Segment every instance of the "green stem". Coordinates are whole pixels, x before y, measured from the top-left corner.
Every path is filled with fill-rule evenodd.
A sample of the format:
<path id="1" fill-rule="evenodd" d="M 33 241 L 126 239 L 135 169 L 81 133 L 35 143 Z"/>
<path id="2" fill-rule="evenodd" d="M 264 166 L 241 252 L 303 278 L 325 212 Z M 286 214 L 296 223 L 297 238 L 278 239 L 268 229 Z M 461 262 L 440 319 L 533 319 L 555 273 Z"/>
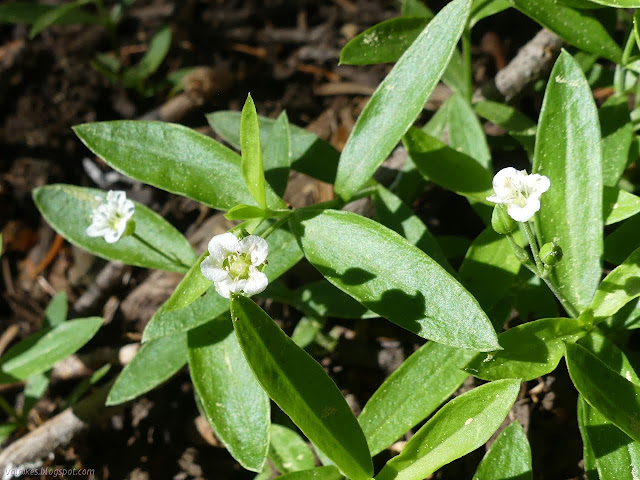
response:
<path id="1" fill-rule="evenodd" d="M 553 281 L 547 277 L 541 277 L 544 281 L 548 287 L 560 302 L 563 306 L 568 314 L 573 318 L 579 318 L 579 312 L 564 295 Z"/>
<path id="2" fill-rule="evenodd" d="M 522 222 L 522 225 L 528 240 L 533 256 L 536 267 L 539 271 L 537 273 L 541 278 L 544 270 L 543 265 L 540 259 L 538 245 L 536 237 L 531 226 L 529 222 Z"/>
<path id="3" fill-rule="evenodd" d="M 186 268 L 190 268 L 190 266 L 186 265 L 178 259 L 164 252 L 141 237 L 135 232 L 130 235 L 135 238 L 140 242 L 160 255 L 167 259 L 173 263 L 181 266 Z"/>
<path id="4" fill-rule="evenodd" d="M 287 222 L 289 218 L 290 215 L 288 215 L 284 217 L 279 219 L 266 229 L 261 235 L 261 237 L 266 239 L 270 234 L 283 224 Z"/>
<path id="5" fill-rule="evenodd" d="M 616 94 L 620 95 L 624 93 L 625 85 L 625 67 L 629 60 L 636 42 L 633 26 L 632 26 L 625 45 L 620 64 L 616 65 L 614 77 L 614 87 Z"/>
<path id="6" fill-rule="evenodd" d="M 511 234 L 507 234 L 506 236 L 515 255 L 521 263 L 523 265 L 534 274 L 537 275 L 537 271 L 535 267 L 532 263 L 527 253 L 515 240 Z"/>
<path id="7" fill-rule="evenodd" d="M 465 83 L 465 96 L 468 102 L 471 102 L 472 98 L 472 90 L 473 86 L 472 73 L 471 48 L 471 30 L 466 27 L 462 35 L 462 49 L 463 59 L 462 57 L 463 65 L 463 76 Z"/>

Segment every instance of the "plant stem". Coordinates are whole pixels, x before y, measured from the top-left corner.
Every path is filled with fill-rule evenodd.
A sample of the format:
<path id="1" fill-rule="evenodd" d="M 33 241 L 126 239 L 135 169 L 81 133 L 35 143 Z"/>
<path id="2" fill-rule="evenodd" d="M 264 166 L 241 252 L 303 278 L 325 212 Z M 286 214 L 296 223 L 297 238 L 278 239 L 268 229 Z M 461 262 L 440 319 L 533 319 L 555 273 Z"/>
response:
<path id="1" fill-rule="evenodd" d="M 521 247 L 517 243 L 511 234 L 507 234 L 506 236 L 516 256 L 524 266 L 528 269 L 535 275 L 538 275 L 537 270 L 530 260 L 526 251 Z"/>
<path id="2" fill-rule="evenodd" d="M 539 255 L 539 250 L 536 237 L 531 226 L 529 222 L 522 222 L 523 228 L 527 237 L 533 256 L 536 267 L 538 270 L 537 274 L 542 277 L 543 272 L 544 268 Z"/>
<path id="3" fill-rule="evenodd" d="M 620 64 L 616 65 L 614 77 L 614 85 L 615 93 L 619 95 L 623 94 L 625 89 L 625 67 L 629 60 L 636 42 L 633 25 L 632 26 L 625 45 Z"/>
<path id="4" fill-rule="evenodd" d="M 546 284 L 563 306 L 568 314 L 573 318 L 579 318 L 579 312 L 564 295 L 553 281 L 547 277 L 541 277 Z"/>
<path id="5" fill-rule="evenodd" d="M 190 268 L 190 266 L 186 265 L 181 261 L 171 255 L 167 254 L 144 239 L 134 232 L 130 235 L 135 238 L 140 242 L 168 260 L 175 264 L 179 265 L 183 267 Z"/>
<path id="6" fill-rule="evenodd" d="M 273 231 L 283 224 L 287 222 L 290 215 L 285 216 L 279 219 L 266 229 L 261 235 L 261 237 L 266 239 Z"/>
<path id="7" fill-rule="evenodd" d="M 463 64 L 463 76 L 465 83 L 465 96 L 468 102 L 471 102 L 472 98 L 472 91 L 473 85 L 472 74 L 471 51 L 471 30 L 466 27 L 462 35 L 462 50 L 463 56 L 462 60 Z"/>

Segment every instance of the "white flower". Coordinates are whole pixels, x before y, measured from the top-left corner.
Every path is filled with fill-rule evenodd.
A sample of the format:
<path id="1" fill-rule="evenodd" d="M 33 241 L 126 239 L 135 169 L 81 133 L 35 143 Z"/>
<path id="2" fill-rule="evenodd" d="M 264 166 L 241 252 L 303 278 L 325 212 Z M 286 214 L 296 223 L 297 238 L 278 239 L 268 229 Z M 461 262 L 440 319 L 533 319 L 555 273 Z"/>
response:
<path id="1" fill-rule="evenodd" d="M 519 222 L 525 222 L 531 219 L 536 212 L 540 210 L 540 196 L 550 188 L 550 179 L 544 175 L 534 174 L 528 175 L 525 170 L 519 171 L 512 167 L 508 167 L 499 171 L 493 178 L 493 183 L 494 195 L 487 197 L 490 202 L 507 205 L 507 212 L 510 217 Z"/>
<path id="2" fill-rule="evenodd" d="M 105 242 L 112 243 L 117 242 L 125 232 L 129 219 L 133 216 L 135 207 L 133 202 L 126 197 L 125 191 L 109 191 L 107 195 L 107 201 L 94 209 L 91 215 L 92 224 L 86 230 L 86 234 L 91 237 L 104 237 Z"/>
<path id="3" fill-rule="evenodd" d="M 268 244 L 262 237 L 250 235 L 240 240 L 230 231 L 213 237 L 208 245 L 209 255 L 201 264 L 201 270 L 203 275 L 214 283 L 217 293 L 226 298 L 230 298 L 230 292 L 250 296 L 262 292 L 268 285 L 267 276 L 261 271 L 265 267 L 268 253 Z"/>

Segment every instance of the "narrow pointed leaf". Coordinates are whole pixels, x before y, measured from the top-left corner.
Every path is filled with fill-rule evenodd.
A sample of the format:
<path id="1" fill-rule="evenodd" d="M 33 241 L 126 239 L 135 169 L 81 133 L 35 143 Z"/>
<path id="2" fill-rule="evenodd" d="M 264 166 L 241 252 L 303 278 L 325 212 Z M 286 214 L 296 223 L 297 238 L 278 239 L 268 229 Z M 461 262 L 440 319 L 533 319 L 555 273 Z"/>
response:
<path id="1" fill-rule="evenodd" d="M 90 237 L 85 233 L 91 222 L 92 210 L 105 201 L 107 193 L 100 190 L 61 184 L 56 184 L 37 188 L 33 192 L 33 197 L 37 207 L 47 222 L 68 241 L 100 257 L 142 267 L 184 272 L 197 258 L 191 246 L 184 236 L 158 214 L 141 204 L 135 202 L 135 212 L 132 218 L 136 223 L 135 235 L 124 236 L 115 243 L 109 244 L 101 237 Z"/>
<path id="2" fill-rule="evenodd" d="M 568 43 L 585 51 L 593 53 L 617 63 L 621 61 L 622 51 L 603 26 L 591 13 L 583 10 L 575 10 L 554 0 L 510 0 L 513 6 L 529 17 L 556 34 Z"/>
<path id="3" fill-rule="evenodd" d="M 495 332 L 489 320 L 476 301 L 451 275 L 433 260 L 398 234 L 374 221 L 349 212 L 328 210 L 323 212 L 299 210 L 291 219 L 292 230 L 298 238 L 308 260 L 332 283 L 374 312 L 423 337 L 453 346 L 482 351 L 499 349 Z"/>
<path id="4" fill-rule="evenodd" d="M 474 0 L 471 9 L 469 25 L 471 29 L 481 20 L 505 10 L 511 7 L 509 0 Z"/>
<path id="5" fill-rule="evenodd" d="M 323 466 L 312 469 L 289 473 L 278 477 L 281 480 L 340 480 L 344 478 L 343 476 L 337 468 L 333 466 Z"/>
<path id="6" fill-rule="evenodd" d="M 455 93 L 449 101 L 451 102 L 448 118 L 449 136 L 450 144 L 452 148 L 469 156 L 474 159 L 486 169 L 491 169 L 491 156 L 484 131 L 472 107 L 464 97 L 459 93 Z"/>
<path id="7" fill-rule="evenodd" d="M 315 134 L 295 125 L 290 124 L 289 129 L 291 144 L 291 168 L 314 178 L 330 183 L 334 183 L 339 157 L 339 152 L 327 142 Z M 207 120 L 216 133 L 235 148 L 240 148 L 240 112 L 230 111 L 219 111 L 207 115 Z M 262 116 L 258 116 L 261 142 L 262 149 L 267 149 L 276 121 Z M 269 169 L 264 168 L 268 177 Z"/>
<path id="8" fill-rule="evenodd" d="M 138 85 L 155 72 L 161 65 L 170 49 L 172 37 L 171 26 L 165 26 L 155 34 L 149 42 L 149 46 L 145 54 L 139 63 L 125 70 L 123 76 L 122 80 L 125 85 L 135 86 Z"/>
<path id="9" fill-rule="evenodd" d="M 627 220 L 613 232 L 606 237 L 604 244 L 604 259 L 609 262 L 619 266 L 627 258 L 632 254 L 634 250 L 640 247 L 640 237 L 637 232 L 640 231 L 640 215 L 637 214 Z"/>
<path id="10" fill-rule="evenodd" d="M 487 354 L 478 354 L 470 361 L 465 370 L 478 378 L 489 380 L 495 380 L 505 378 L 520 378 L 525 381 L 537 378 L 554 370 L 564 355 L 564 342 L 574 342 L 587 332 L 577 320 L 569 318 L 549 318 L 538 320 L 511 328 L 498 336 L 498 340 L 503 350 Z"/>
<path id="11" fill-rule="evenodd" d="M 578 397 L 577 414 L 578 425 L 583 442 L 583 456 L 585 476 L 587 480 L 600 480 L 597 469 L 595 453 L 594 452 L 589 437 L 586 432 L 586 424 L 587 420 L 585 414 L 585 406 L 588 405 L 581 396 Z"/>
<path id="12" fill-rule="evenodd" d="M 520 424 L 516 421 L 503 430 L 493 443 L 491 447 L 485 455 L 472 479 L 475 480 L 530 480 L 533 478 L 532 471 L 532 466 L 531 449 L 526 435 Z"/>
<path id="13" fill-rule="evenodd" d="M 640 197 L 632 194 L 624 190 L 613 187 L 605 186 L 603 192 L 603 215 L 605 225 L 610 225 L 624 220 L 635 215 L 640 212 Z"/>
<path id="14" fill-rule="evenodd" d="M 453 348 L 434 342 L 429 342 L 412 354 L 397 370 L 390 375 L 368 401 L 358 419 L 367 439 L 372 455 L 379 453 L 432 413 L 449 397 L 456 391 L 468 375 L 462 368 L 473 355 L 473 352 Z"/>
<path id="15" fill-rule="evenodd" d="M 259 381 L 268 394 L 314 444 L 318 447 L 350 478 L 356 480 L 367 480 L 373 475 L 373 468 L 365 437 L 359 425 L 341 393 L 320 365 L 285 334 L 261 308 L 248 298 L 234 295 L 231 300 L 231 313 L 238 340 L 250 365 Z"/>
<path id="16" fill-rule="evenodd" d="M 281 196 L 285 193 L 289 177 L 289 170 L 291 166 L 291 155 L 292 157 L 290 128 L 287 115 L 284 110 L 278 117 L 272 128 L 268 143 L 264 149 L 263 163 L 266 180 L 276 193 Z"/>
<path id="17" fill-rule="evenodd" d="M 103 319 L 98 317 L 92 317 L 84 319 L 78 319 L 65 322 L 55 327 L 43 330 L 26 338 L 12 347 L 0 357 L 0 383 L 27 379 L 33 375 L 47 371 L 57 362 L 76 352 L 91 339 L 102 325 Z"/>
<path id="18" fill-rule="evenodd" d="M 474 104 L 474 108 L 478 115 L 495 124 L 500 126 L 506 130 L 508 134 L 518 141 L 524 148 L 529 156 L 533 157 L 535 141 L 536 125 L 532 120 L 512 107 L 508 105 L 490 101 L 481 101 Z"/>
<path id="19" fill-rule="evenodd" d="M 486 197 L 492 194 L 492 174 L 474 159 L 452 148 L 435 138 L 416 128 L 411 128 L 404 137 L 403 142 L 410 156 L 420 173 L 437 185 L 482 203 L 488 203 Z"/>
<path id="20" fill-rule="evenodd" d="M 229 319 L 226 315 L 188 332 L 188 354 L 191 377 L 205 415 L 218 438 L 220 438 L 234 458 L 246 469 L 257 472 L 262 470 L 269 448 L 270 406 L 268 396 L 259 384 L 247 362 L 238 343 L 236 335 Z"/>
<path id="21" fill-rule="evenodd" d="M 343 199 L 348 199 L 369 180 L 375 171 L 390 153 L 419 114 L 445 69 L 461 35 L 468 16 L 470 0 L 454 0 L 438 13 L 396 64 L 374 93 L 358 119 L 342 152 L 335 184 L 336 191 Z M 423 54 L 427 48 L 430 55 Z"/>
<path id="22" fill-rule="evenodd" d="M 581 427 L 581 432 L 583 437 L 592 449 L 598 474 L 600 480 L 636 480 L 640 471 L 640 442 L 635 441 L 609 421 L 599 412 L 580 397 L 578 407 L 578 416 Z"/>
<path id="23" fill-rule="evenodd" d="M 315 459 L 313 453 L 310 448 L 302 438 L 293 430 L 284 426 L 272 423 L 271 427 L 270 448 L 269 457 L 279 471 L 283 473 L 287 473 L 304 470 L 309 470 L 315 468 Z"/>
<path id="24" fill-rule="evenodd" d="M 42 31 L 52 25 L 59 22 L 63 18 L 71 14 L 86 4 L 90 3 L 90 0 L 78 0 L 69 2 L 46 11 L 34 19 L 32 27 L 29 33 L 30 40 L 34 38 Z"/>
<path id="25" fill-rule="evenodd" d="M 577 343 L 585 348 L 617 373 L 636 385 L 640 386 L 640 379 L 634 369 L 624 352 L 618 348 L 614 342 L 601 333 L 596 328 L 580 339 Z"/>
<path id="26" fill-rule="evenodd" d="M 61 290 L 54 296 L 47 306 L 44 313 L 43 327 L 54 327 L 64 322 L 67 317 L 68 307 L 68 303 L 66 291 Z"/>
<path id="27" fill-rule="evenodd" d="M 608 274 L 598 288 L 590 306 L 594 312 L 594 316 L 603 319 L 614 315 L 621 308 L 629 302 L 640 295 L 640 248 L 638 248 L 620 265 Z"/>
<path id="28" fill-rule="evenodd" d="M 240 131 L 242 158 L 242 175 L 247 186 L 258 206 L 264 210 L 266 207 L 266 195 L 264 174 L 257 113 L 251 95 L 249 95 L 242 111 L 241 120 Z"/>
<path id="29" fill-rule="evenodd" d="M 578 64 L 567 52 L 563 50 L 554 67 L 545 94 L 538 128 L 534 160 L 534 172 L 547 176 L 551 183 L 550 189 L 541 198 L 541 208 L 537 216 L 537 226 L 542 244 L 554 241 L 563 249 L 563 259 L 554 268 L 551 274 L 562 292 L 575 307 L 581 310 L 588 306 L 598 285 L 601 273 L 601 258 L 603 250 L 602 191 L 602 170 L 600 140 L 600 129 L 597 119 L 597 113 L 591 91 Z"/>
<path id="30" fill-rule="evenodd" d="M 163 122 L 137 121 L 115 121 L 90 123 L 74 126 L 74 132 L 92 152 L 101 158 L 114 169 L 130 177 L 158 188 L 190 198 L 216 209 L 227 210 L 238 204 L 255 204 L 241 174 L 241 159 L 236 153 L 212 139 L 189 128 L 180 125 Z M 269 187 L 267 193 L 267 203 L 271 206 L 283 206 L 282 202 Z"/>
<path id="31" fill-rule="evenodd" d="M 160 310 L 154 315 L 147 325 L 143 333 L 143 342 L 162 337 L 188 331 L 220 316 L 229 310 L 229 300 L 221 296 L 215 291 L 215 287 L 210 287 L 204 295 L 198 298 L 187 306 L 173 311 Z M 303 255 L 293 234 L 287 230 L 280 228 L 270 234 L 266 240 L 269 246 L 268 264 L 264 271 L 271 283 L 300 261 Z"/>
<path id="32" fill-rule="evenodd" d="M 607 186 L 616 186 L 627 164 L 634 134 L 633 125 L 630 120 L 628 101 L 625 95 L 611 97 L 599 108 L 599 117 L 602 130 L 603 174 L 603 183 Z"/>
<path id="33" fill-rule="evenodd" d="M 410 440 L 399 455 L 390 460 L 376 477 L 376 480 L 417 480 L 426 478 L 442 466 L 469 453 L 485 443 L 500 425 L 515 401 L 520 389 L 520 380 L 498 380 L 478 387 L 452 400 L 437 412 Z"/>
<path id="34" fill-rule="evenodd" d="M 590 405 L 598 410 L 603 416 L 636 441 L 640 441 L 640 424 L 637 420 L 640 416 L 640 388 L 617 373 L 582 346 L 575 344 L 566 344 L 566 361 L 570 376 L 578 391 Z"/>
<path id="35" fill-rule="evenodd" d="M 180 309 L 190 304 L 202 295 L 213 283 L 203 276 L 200 267 L 203 260 L 208 256 L 209 252 L 205 251 L 187 272 L 184 277 L 175 289 L 169 298 L 162 306 L 163 311 L 168 311 Z"/>
<path id="36" fill-rule="evenodd" d="M 179 334 L 156 339 L 143 344 L 134 357 L 125 367 L 116 380 L 110 391 L 106 401 L 106 405 L 117 405 L 137 397 L 153 389 L 171 377 L 187 363 L 187 339 L 186 334 Z"/>
<path id="37" fill-rule="evenodd" d="M 340 55 L 340 63 L 348 65 L 366 65 L 396 62 L 415 40 L 431 20 L 426 17 L 407 16 L 389 19 L 373 26 L 351 39 L 342 49 Z"/>

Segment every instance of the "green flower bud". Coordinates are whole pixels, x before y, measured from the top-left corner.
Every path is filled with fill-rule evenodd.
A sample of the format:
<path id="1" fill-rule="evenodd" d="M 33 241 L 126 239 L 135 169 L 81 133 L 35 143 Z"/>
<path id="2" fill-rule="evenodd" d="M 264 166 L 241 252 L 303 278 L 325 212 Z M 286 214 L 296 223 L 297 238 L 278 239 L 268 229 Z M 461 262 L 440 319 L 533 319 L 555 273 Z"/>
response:
<path id="1" fill-rule="evenodd" d="M 134 232 L 136 227 L 135 222 L 133 219 L 129 219 L 127 222 L 125 230 L 123 233 L 123 236 L 128 236 L 133 235 Z"/>
<path id="2" fill-rule="evenodd" d="M 540 258 L 542 262 L 546 265 L 553 266 L 562 259 L 563 253 L 561 247 L 554 242 L 550 242 L 543 245 L 540 250 Z"/>
<path id="3" fill-rule="evenodd" d="M 492 215 L 491 224 L 494 230 L 499 234 L 505 235 L 510 233 L 514 231 L 517 227 L 517 222 L 512 218 L 508 214 L 505 205 L 501 204 L 495 205 Z"/>

